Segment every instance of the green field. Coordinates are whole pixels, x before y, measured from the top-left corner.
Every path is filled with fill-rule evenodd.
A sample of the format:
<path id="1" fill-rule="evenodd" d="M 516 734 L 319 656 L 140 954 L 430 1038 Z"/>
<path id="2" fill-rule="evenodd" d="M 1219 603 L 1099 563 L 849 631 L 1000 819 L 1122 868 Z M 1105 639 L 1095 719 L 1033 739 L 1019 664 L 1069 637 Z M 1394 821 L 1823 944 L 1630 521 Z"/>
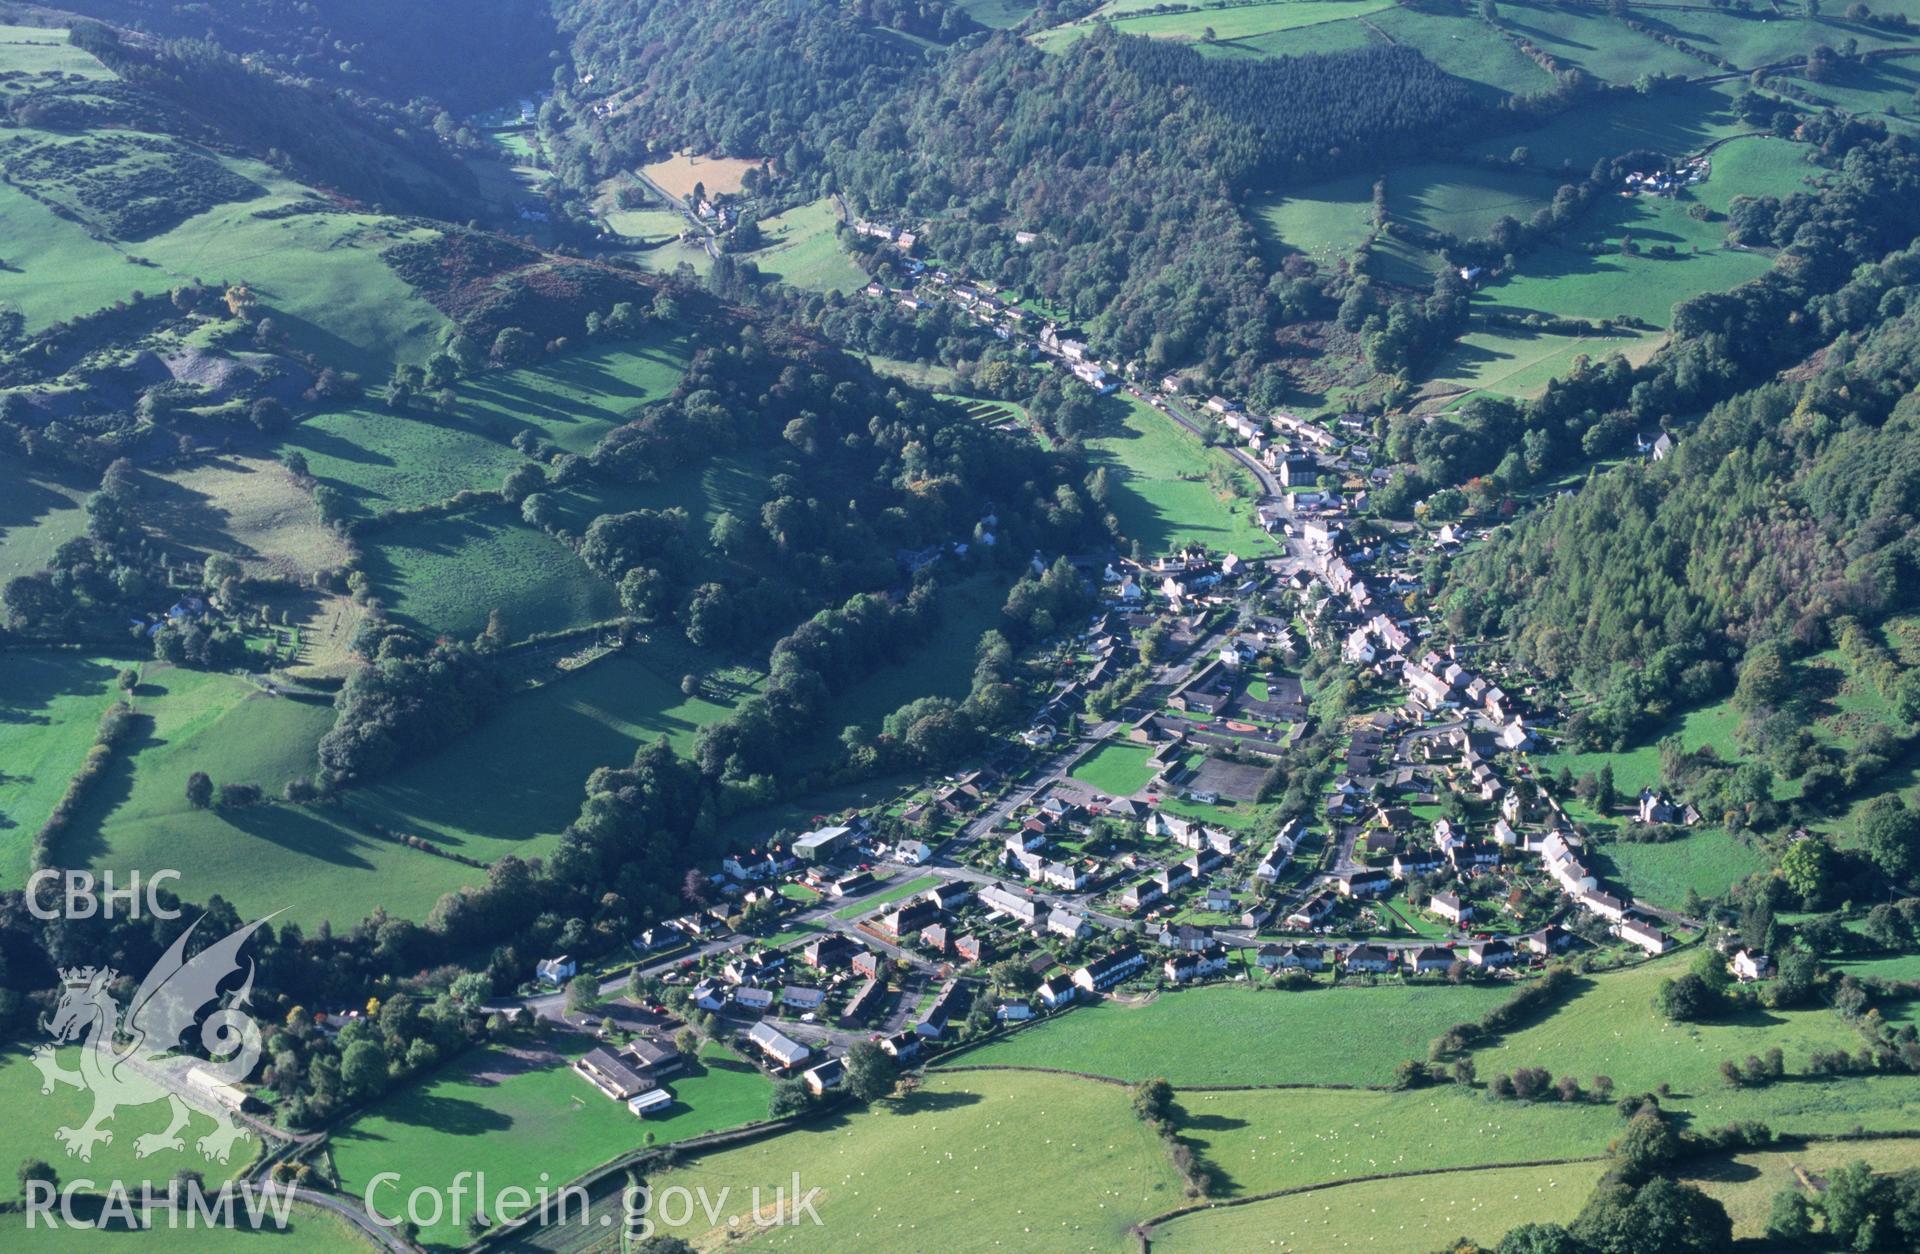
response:
<path id="1" fill-rule="evenodd" d="M 1160 995 L 1144 1006 L 1102 1001 L 962 1056 L 965 1064 L 1001 1064 L 1077 1070 L 1127 1080 L 1163 1075 L 1176 1085 L 1241 1084 L 1385 1084 L 1396 1064 L 1410 1057 L 1425 1057 L 1429 1042 L 1455 1023 L 1477 1019 L 1511 994 L 1511 989 L 1476 985 L 1407 987 L 1396 984 L 1289 993 L 1220 986 Z M 1207 1024 L 1206 1048 L 1195 1048 L 1195 1023 Z"/>
<path id="2" fill-rule="evenodd" d="M 1585 977 L 1585 990 L 1544 1021 L 1524 1029 L 1474 1056 L 1481 1079 L 1526 1065 L 1587 1079 L 1596 1073 L 1612 1076 L 1618 1093 L 1642 1092 L 1667 1082 L 1675 1092 L 1670 1104 L 1687 1110 L 1704 1126 L 1716 1126 L 1731 1119 L 1760 1118 L 1779 1131 L 1835 1131 L 1861 1124 L 1872 1130 L 1910 1126 L 1920 1102 L 1920 1078 L 1902 1076 L 1824 1079 L 1817 1083 L 1786 1082 L 1759 1089 L 1730 1089 L 1718 1072 L 1720 1062 L 1782 1048 L 1790 1076 L 1803 1071 L 1811 1049 L 1857 1049 L 1860 1035 L 1825 1007 L 1787 1011 L 1749 1011 L 1721 1021 L 1694 1024 L 1670 1023 L 1652 1005 L 1660 981 L 1687 970 L 1693 954 L 1683 953 L 1624 971 Z"/>
<path id="3" fill-rule="evenodd" d="M 1597 159 L 1614 157 L 1641 148 L 1678 156 L 1697 152 L 1713 141 L 1746 133 L 1752 130 L 1730 108 L 1736 89 L 1726 84 L 1669 86 L 1651 95 L 1632 93 L 1608 96 L 1561 114 L 1538 129 L 1497 134 L 1469 147 L 1472 153 L 1506 158 L 1517 147 L 1527 147 L 1533 165 L 1547 171 L 1584 177 Z M 1597 7 L 1592 18 L 1575 20 L 1607 21 Z"/>
<path id="4" fill-rule="evenodd" d="M 839 219 L 832 198 L 823 198 L 760 223 L 768 244 L 749 255 L 762 272 L 784 283 L 811 291 L 857 293 L 869 280 L 840 245 L 835 229 Z"/>
<path id="5" fill-rule="evenodd" d="M 609 229 L 624 237 L 651 242 L 676 239 L 689 226 L 685 215 L 675 210 L 661 208 L 628 210 L 615 209 L 604 214 L 604 220 Z"/>
<path id="6" fill-rule="evenodd" d="M 705 1155 L 648 1181 L 656 1189 L 682 1187 L 737 1199 L 721 1213 L 749 1214 L 754 1186 L 768 1199 L 798 1171 L 802 1189 L 819 1188 L 815 1207 L 822 1221 L 769 1229 L 755 1236 L 754 1245 L 785 1250 L 869 1251 L 1022 1249 L 1135 1250 L 1128 1226 L 1180 1203 L 1181 1185 L 1157 1136 L 1131 1113 L 1124 1089 L 1058 1076 L 974 1073 L 931 1077 L 910 1097 L 742 1147 Z M 705 1249 L 725 1235 L 696 1211 L 694 1220 L 672 1231 Z"/>
<path id="7" fill-rule="evenodd" d="M 1568 8 L 1515 1 L 1499 5 L 1499 25 L 1532 41 L 1566 66 L 1577 67 L 1598 78 L 1630 86 L 1643 75 L 1659 73 L 1693 78 L 1712 71 L 1710 66 L 1616 20 L 1599 7 Z"/>
<path id="8" fill-rule="evenodd" d="M 1117 30 L 1127 34 L 1186 41 L 1205 41 L 1209 30 L 1217 41 L 1251 40 L 1292 29 L 1371 13 L 1390 7 L 1391 0 L 1275 0 L 1271 3 L 1246 4 L 1166 14 L 1127 15 L 1125 4 L 1108 4 L 1099 13 Z M 1090 22 L 1057 27 L 1040 33 L 1033 41 L 1042 47 L 1059 52 L 1091 31 Z"/>
<path id="9" fill-rule="evenodd" d="M 273 804 L 240 810 L 193 810 L 184 798 L 185 779 L 195 770 L 205 770 L 216 784 L 256 782 L 274 797 L 288 779 L 312 774 L 316 741 L 334 720 L 329 706 L 267 696 L 242 679 L 228 675 L 149 666 L 135 695 L 139 720 L 54 851 L 60 865 L 111 869 L 122 884 L 132 871 L 178 870 L 177 891 L 188 900 L 203 901 L 216 891 L 249 917 L 284 909 L 285 917 L 310 927 L 326 917 L 343 926 L 364 919 L 377 905 L 403 917 L 422 918 L 441 894 L 480 878 L 482 872 L 361 834 L 324 809 Z"/>
<path id="10" fill-rule="evenodd" d="M 1037 6 L 1035 0 L 959 0 L 955 7 L 964 11 L 984 26 L 1003 29 L 1017 26 L 1029 16 Z"/>
<path id="11" fill-rule="evenodd" d="M 1544 774 L 1556 775 L 1564 768 L 1577 778 L 1598 771 L 1602 765 L 1611 764 L 1617 792 L 1624 798 L 1659 784 L 1659 763 L 1658 740 L 1677 734 L 1688 752 L 1711 745 L 1724 760 L 1740 757 L 1732 737 L 1740 718 L 1728 700 L 1693 709 L 1673 718 L 1627 753 L 1538 753 L 1531 755 L 1531 763 Z"/>
<path id="12" fill-rule="evenodd" d="M 306 458 L 313 475 L 344 493 L 362 512 L 372 514 L 399 507 L 415 507 L 441 501 L 465 489 L 498 490 L 508 473 L 527 461 L 503 439 L 493 439 L 449 418 L 429 414 L 399 415 L 369 406 L 318 414 L 304 420 L 286 436 L 280 453 L 297 448 Z"/>
<path id="13" fill-rule="evenodd" d="M 67 653 L 0 652 L 0 857 L 0 888 L 21 889 L 29 872 L 33 836 L 52 812 L 93 742 L 98 721 L 111 699 L 119 667 L 110 662 Z"/>
<path id="14" fill-rule="evenodd" d="M 1598 363 L 1619 352 L 1633 363 L 1643 363 L 1666 341 L 1663 333 L 1623 332 L 1614 336 L 1565 336 L 1523 328 L 1492 327 L 1470 331 L 1440 357 L 1429 386 L 1444 392 L 1481 391 L 1524 399 L 1540 394 L 1551 380 L 1570 374 L 1582 356 Z"/>
<path id="15" fill-rule="evenodd" d="M 1250 556 L 1272 553 L 1274 542 L 1257 528 L 1249 502 L 1237 501 L 1230 506 L 1207 480 L 1209 469 L 1215 466 L 1246 475 L 1224 452 L 1209 450 L 1167 416 L 1132 398 L 1126 398 L 1123 411 L 1111 432 L 1086 442 L 1094 464 L 1105 466 L 1113 483 L 1108 508 L 1118 518 L 1123 536 L 1139 543 L 1148 554 L 1162 554 L 1191 542 Z"/>
<path id="16" fill-rule="evenodd" d="M 628 421 L 633 410 L 671 394 L 687 370 L 693 346 L 679 331 L 652 324 L 638 341 L 597 343 L 530 368 L 507 371 L 487 371 L 462 381 L 455 389 L 457 417 L 482 432 L 503 440 L 526 428 L 537 430 L 558 447 L 574 453 L 588 453 L 605 433 Z"/>
<path id="17" fill-rule="evenodd" d="M 1263 1243 L 1290 1249 L 1361 1248 L 1412 1252 L 1450 1248 L 1456 1238 L 1468 1234 L 1489 1249 L 1510 1229 L 1529 1223 L 1569 1223 L 1576 1217 L 1604 1170 L 1604 1163 L 1578 1163 L 1541 1167 L 1496 1168 L 1434 1177 L 1357 1183 L 1184 1216 L 1155 1227 L 1152 1240 L 1155 1251 L 1209 1251 L 1253 1248 Z"/>
<path id="18" fill-rule="evenodd" d="M 1793 1149 L 1752 1152 L 1689 1164 L 1684 1179 L 1723 1203 L 1733 1221 L 1735 1240 L 1756 1241 L 1764 1237 L 1774 1195 L 1789 1188 L 1805 1189 L 1801 1172 L 1818 1179 L 1849 1163 L 1864 1160 L 1878 1172 L 1902 1172 L 1920 1167 L 1920 1141 L 1902 1137 L 1893 1139 L 1811 1143 Z"/>
<path id="19" fill-rule="evenodd" d="M 141 1160 L 135 1146 L 140 1135 L 163 1132 L 169 1121 L 169 1108 L 163 1103 L 123 1108 L 111 1119 L 112 1140 L 95 1146 L 90 1162 L 69 1157 L 55 1129 L 82 1126 L 94 1107 L 93 1094 L 61 1083 L 49 1094 L 41 1093 L 42 1075 L 31 1063 L 30 1050 L 52 1038 L 36 1033 L 17 1043 L 0 1047 L 0 1105 L 9 1115 L 0 1125 L 0 1170 L 5 1171 L 8 1200 L 19 1197 L 14 1173 L 26 1161 L 39 1158 L 53 1165 L 63 1183 L 82 1178 L 123 1181 L 137 1199 L 140 1182 L 151 1181 L 161 1186 L 183 1167 L 202 1171 L 209 1186 L 241 1173 L 260 1151 L 258 1136 L 236 1143 L 225 1166 L 206 1159 L 192 1142 L 216 1127 L 211 1118 L 195 1111 L 181 1135 L 186 1147 L 181 1151 L 162 1150 Z M 61 1049 L 60 1064 L 69 1071 L 78 1066 L 79 1044 Z"/>
<path id="20" fill-rule="evenodd" d="M 578 815 L 587 776 L 601 766 L 627 766 L 639 748 L 665 734 L 679 751 L 688 752 L 697 729 L 730 713 L 734 696 L 708 689 L 708 696 L 689 698 L 680 693 L 679 652 L 657 656 L 650 646 L 640 647 L 511 699 L 495 716 L 445 749 L 347 797 L 349 805 L 382 825 L 410 835 L 421 835 L 486 862 L 508 852 L 524 856 L 549 853 L 555 837 Z"/>
<path id="21" fill-rule="evenodd" d="M 1354 255 L 1372 233 L 1371 176 L 1356 176 L 1328 182 L 1284 196 L 1257 197 L 1248 203 L 1248 215 L 1268 262 L 1275 264 L 1287 254 L 1298 252 L 1323 265 Z"/>
<path id="22" fill-rule="evenodd" d="M 940 619 L 931 636 L 897 661 L 878 666 L 835 696 L 830 717 L 836 728 L 854 724 L 876 730 L 885 717 L 912 700 L 933 695 L 963 700 L 969 693 L 978 642 L 987 631 L 999 628 L 1009 583 L 997 574 L 981 574 L 942 587 L 938 600 Z"/>
<path id="23" fill-rule="evenodd" d="M 1518 262 L 1518 273 L 1485 286 L 1474 297 L 1475 310 L 1519 315 L 1535 310 L 1554 316 L 1598 320 L 1630 315 L 1660 329 L 1668 326 L 1673 305 L 1700 293 L 1730 289 L 1767 271 L 1771 259 L 1765 254 L 1725 247 L 1724 223 L 1702 223 L 1688 217 L 1684 201 L 1650 196 L 1614 197 L 1593 208 L 1566 240 L 1531 251 Z M 1670 244 L 1679 255 L 1663 258 L 1650 255 L 1650 248 Z M 1640 255 L 1627 255 L 1620 250 L 1630 237 Z"/>
<path id="24" fill-rule="evenodd" d="M 1220 1197 L 1243 1197 L 1379 1174 L 1600 1156 L 1620 1125 L 1611 1103 L 1492 1103 L 1478 1090 L 1445 1085 L 1423 1090 L 1396 1093 L 1374 1090 L 1276 1089 L 1179 1092 L 1179 1134 L 1218 1175 Z"/>
<path id="25" fill-rule="evenodd" d="M 1115 797 L 1129 797 L 1148 786 L 1154 774 L 1148 763 L 1154 751 L 1146 746 L 1129 743 L 1113 742 L 1101 746 L 1075 765 L 1071 773 L 1073 778 Z"/>
<path id="26" fill-rule="evenodd" d="M 842 920 L 851 920 L 890 904 L 926 891 L 942 882 L 938 876 L 926 875 L 894 885 L 882 892 L 862 899 L 857 903 L 834 912 L 834 918 Z"/>
<path id="27" fill-rule="evenodd" d="M 1920 87 L 1920 65 L 1908 60 L 1883 59 L 1849 65 L 1828 81 L 1816 83 L 1798 75 L 1791 76 L 1797 88 L 1842 110 L 1870 115 L 1878 114 L 1888 121 L 1898 120 L 1892 129 L 1910 129 L 1915 115 L 1914 94 Z"/>
<path id="28" fill-rule="evenodd" d="M 1508 215 L 1523 222 L 1550 203 L 1558 181 L 1533 172 L 1495 169 L 1449 163 L 1429 163 L 1393 169 L 1387 176 L 1389 214 L 1429 230 L 1470 238 L 1486 234 L 1499 219 Z"/>
<path id="29" fill-rule="evenodd" d="M 1733 884 L 1771 865 L 1764 855 L 1717 827 L 1694 831 L 1683 839 L 1660 844 L 1650 844 L 1613 841 L 1595 848 L 1594 872 L 1608 882 L 1624 885 L 1630 894 L 1659 906 L 1678 909 L 1690 888 L 1704 897 L 1722 897 Z"/>
<path id="30" fill-rule="evenodd" d="M 1473 15 L 1423 11 L 1412 7 L 1398 6 L 1369 16 L 1366 20 L 1396 43 L 1412 45 L 1443 71 L 1502 94 L 1528 94 L 1552 89 L 1552 79 L 1546 72 Z"/>
<path id="31" fill-rule="evenodd" d="M 704 1046 L 698 1063 L 666 1081 L 676 1099 L 669 1115 L 640 1118 L 599 1092 L 568 1066 L 552 1060 L 522 1061 L 514 1049 L 559 1050 L 570 1061 L 588 1048 L 586 1037 L 566 1036 L 478 1048 L 423 1082 L 400 1090 L 334 1133 L 330 1144 L 344 1193 L 361 1198 L 376 1172 L 399 1172 L 399 1184 L 374 1196 L 375 1205 L 392 1215 L 392 1201 L 424 1185 L 444 1190 L 460 1171 L 486 1172 L 490 1194 L 511 1186 L 554 1189 L 620 1154 L 641 1147 L 649 1134 L 662 1144 L 766 1117 L 770 1082 L 722 1045 Z M 469 1240 L 461 1227 L 446 1222 L 423 1231 L 420 1240 L 433 1247 L 459 1247 Z"/>
<path id="32" fill-rule="evenodd" d="M 342 1254 L 349 1251 L 370 1251 L 375 1247 L 348 1221 L 312 1205 L 294 1204 L 285 1229 L 266 1227 L 258 1230 L 209 1226 L 204 1219 L 191 1228 L 183 1215 L 177 1227 L 168 1227 L 167 1212 L 155 1209 L 155 1227 L 140 1232 L 80 1229 L 61 1223 L 57 1230 L 48 1226 L 46 1217 L 37 1217 L 30 1229 L 25 1214 L 0 1214 L 0 1243 L 9 1247 L 53 1251 L 123 1250 L 140 1254 Z M 235 1192 L 235 1213 L 246 1223 L 244 1196 Z M 136 1209 L 140 1199 L 137 1189 L 131 1194 Z M 52 1218 L 61 1219 L 56 1208 Z M 210 1195 L 209 1205 L 217 1205 Z"/>
<path id="33" fill-rule="evenodd" d="M 519 520 L 517 507 L 501 504 L 484 510 L 383 527 L 367 550 L 364 569 L 394 618 L 428 634 L 472 638 L 485 630 L 492 610 L 500 611 L 509 640 L 610 620 L 622 612 L 613 586 L 586 566 L 573 551 L 543 532 Z"/>
<path id="34" fill-rule="evenodd" d="M 46 476 L 38 467 L 31 471 L 14 461 L 0 462 L 0 583 L 47 568 L 60 544 L 85 533 L 87 520 L 82 506 L 86 493 L 72 483 Z"/>

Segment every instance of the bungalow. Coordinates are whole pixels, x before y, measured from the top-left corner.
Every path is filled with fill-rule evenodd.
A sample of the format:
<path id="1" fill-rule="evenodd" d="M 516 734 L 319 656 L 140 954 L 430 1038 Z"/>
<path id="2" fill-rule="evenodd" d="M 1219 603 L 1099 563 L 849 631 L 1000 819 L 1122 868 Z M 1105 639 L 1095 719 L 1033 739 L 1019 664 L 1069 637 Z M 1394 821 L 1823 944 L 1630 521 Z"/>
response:
<path id="1" fill-rule="evenodd" d="M 1048 1010 L 1055 1010 L 1073 1002 L 1077 995 L 1077 991 L 1071 979 L 1066 976 L 1057 976 L 1042 982 L 1037 990 L 1040 1001 Z"/>
<path id="2" fill-rule="evenodd" d="M 650 1114 L 673 1105 L 674 1097 L 670 1090 L 657 1087 L 628 1099 L 627 1104 L 629 1111 L 637 1117 L 643 1118 Z"/>
<path id="3" fill-rule="evenodd" d="M 1163 972 L 1168 982 L 1183 983 L 1207 978 L 1225 973 L 1228 968 L 1228 953 L 1224 945 L 1214 942 L 1198 952 L 1181 954 L 1166 960 L 1163 965 Z"/>
<path id="4" fill-rule="evenodd" d="M 780 1068 L 791 1068 L 811 1056 L 812 1050 L 807 1046 L 787 1037 L 768 1023 L 763 1022 L 754 1026 L 748 1033 L 748 1041 L 758 1049 Z"/>
<path id="5" fill-rule="evenodd" d="M 825 994 L 824 990 L 813 986 L 785 985 L 781 991 L 781 1005 L 784 1010 L 791 1013 L 805 1013 L 817 1011 L 824 1002 Z"/>
<path id="6" fill-rule="evenodd" d="M 1672 945 L 1671 939 L 1657 926 L 1634 919 L 1622 919 L 1616 926 L 1615 931 L 1620 938 L 1643 949 L 1653 955 L 1664 954 Z"/>
<path id="7" fill-rule="evenodd" d="M 1473 942 L 1468 946 L 1467 959 L 1469 965 L 1490 969 L 1508 966 L 1515 960 L 1515 954 L 1511 943 L 1501 938 Z"/>
<path id="8" fill-rule="evenodd" d="M 605 1048 L 596 1048 L 582 1055 L 573 1065 L 576 1072 L 609 1098 L 618 1101 L 624 1101 L 657 1086 L 656 1082 L 644 1077 Z"/>
<path id="9" fill-rule="evenodd" d="M 923 842 L 916 840 L 908 840 L 900 843 L 895 852 L 895 860 L 909 866 L 921 866 L 931 857 L 931 849 Z"/>
<path id="10" fill-rule="evenodd" d="M 1334 898 L 1328 893 L 1320 892 L 1309 898 L 1296 910 L 1287 916 L 1285 922 L 1288 927 L 1303 929 L 1314 926 L 1331 914 L 1335 906 Z"/>
<path id="11" fill-rule="evenodd" d="M 834 1057 L 804 1072 L 802 1077 L 809 1091 L 816 1096 L 821 1096 L 831 1089 L 839 1087 L 845 1080 L 845 1066 L 843 1060 Z"/>
<path id="12" fill-rule="evenodd" d="M 1006 1001 L 997 1005 L 993 1016 L 1000 1022 L 1024 1022 L 1033 1018 L 1034 1013 L 1030 1005 L 1023 1001 Z"/>
<path id="13" fill-rule="evenodd" d="M 1420 947 L 1410 954 L 1410 967 L 1413 973 L 1422 974 L 1447 971 L 1457 959 L 1453 950 L 1445 946 L 1432 945 Z"/>
<path id="14" fill-rule="evenodd" d="M 772 989 L 747 985 L 743 985 L 734 989 L 731 994 L 731 1001 L 735 1005 L 757 1013 L 765 1013 L 773 1007 L 775 994 Z"/>
<path id="15" fill-rule="evenodd" d="M 1077 988 L 1090 993 L 1103 992 L 1144 968 L 1146 962 L 1145 956 L 1131 946 L 1124 946 L 1082 967 L 1073 974 L 1072 981 Z"/>
<path id="16" fill-rule="evenodd" d="M 1370 944 L 1362 943 L 1351 947 L 1344 956 L 1341 964 L 1348 972 L 1381 973 L 1389 971 L 1393 965 L 1393 955 L 1387 948 Z"/>
<path id="17" fill-rule="evenodd" d="M 1457 926 L 1463 924 L 1472 918 L 1473 912 L 1471 905 L 1462 902 L 1456 894 L 1448 892 L 1434 894 L 1427 905 L 1429 912 Z"/>

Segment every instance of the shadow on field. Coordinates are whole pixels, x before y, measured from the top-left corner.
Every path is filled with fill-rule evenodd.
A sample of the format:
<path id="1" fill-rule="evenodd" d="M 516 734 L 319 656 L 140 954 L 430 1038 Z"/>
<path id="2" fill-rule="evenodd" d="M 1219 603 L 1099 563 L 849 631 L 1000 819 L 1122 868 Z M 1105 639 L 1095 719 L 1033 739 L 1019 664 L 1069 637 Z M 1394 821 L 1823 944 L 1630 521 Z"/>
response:
<path id="1" fill-rule="evenodd" d="M 131 797 L 134 781 L 134 760 L 142 751 L 165 742 L 157 737 L 155 720 L 148 714 L 136 712 L 129 721 L 129 729 L 115 747 L 106 770 L 82 799 L 75 819 L 60 832 L 50 853 L 56 859 L 51 865 L 82 867 L 91 865 L 110 851 L 102 833 L 103 822 Z"/>
<path id="2" fill-rule="evenodd" d="M 372 871 L 374 864 L 353 851 L 346 842 L 349 838 L 339 828 L 323 822 L 304 810 L 292 806 L 270 805 L 256 808 L 221 811 L 228 825 L 240 833 L 274 843 L 291 852 L 341 867 Z"/>
<path id="3" fill-rule="evenodd" d="M 8 656 L 0 665 L 0 724 L 47 725 L 52 721 L 43 710 L 57 698 L 99 691 L 113 676 L 114 668 L 109 664 L 63 656 L 21 653 Z"/>

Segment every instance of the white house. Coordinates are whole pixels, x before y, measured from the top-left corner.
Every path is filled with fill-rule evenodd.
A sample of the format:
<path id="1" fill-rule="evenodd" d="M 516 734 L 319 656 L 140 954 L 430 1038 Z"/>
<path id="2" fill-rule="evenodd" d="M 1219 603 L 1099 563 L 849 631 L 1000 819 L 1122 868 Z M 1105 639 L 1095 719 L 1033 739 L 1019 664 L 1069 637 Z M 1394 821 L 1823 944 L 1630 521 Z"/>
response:
<path id="1" fill-rule="evenodd" d="M 543 983 L 558 986 L 574 976 L 577 971 L 577 963 L 568 956 L 561 956 L 542 960 L 537 963 L 536 972 L 538 979 Z"/>

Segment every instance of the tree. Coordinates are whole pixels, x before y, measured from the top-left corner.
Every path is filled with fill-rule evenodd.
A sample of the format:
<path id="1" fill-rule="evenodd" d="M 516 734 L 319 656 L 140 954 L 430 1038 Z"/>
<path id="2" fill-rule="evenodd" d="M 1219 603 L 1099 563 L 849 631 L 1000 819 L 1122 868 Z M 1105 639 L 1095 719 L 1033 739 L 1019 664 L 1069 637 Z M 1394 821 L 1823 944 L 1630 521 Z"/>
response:
<path id="1" fill-rule="evenodd" d="M 1495 1250 L 1495 1254 L 1588 1254 L 1587 1247 L 1560 1224 L 1527 1224 L 1508 1231 Z"/>
<path id="2" fill-rule="evenodd" d="M 193 809 L 205 810 L 211 805 L 214 793 L 214 785 L 209 775 L 201 771 L 195 771 L 190 774 L 187 780 L 185 791 L 186 798 Z"/>
<path id="3" fill-rule="evenodd" d="M 1643 1178 L 1672 1160 L 1681 1148 L 1678 1135 L 1663 1115 L 1648 1109 L 1633 1117 L 1612 1150 L 1629 1174 L 1637 1178 Z"/>
<path id="4" fill-rule="evenodd" d="M 566 1005 L 569 1012 L 576 1013 L 584 1013 L 598 1007 L 601 1001 L 598 983 L 595 977 L 588 974 L 579 974 L 570 979 L 566 987 Z"/>
<path id="5" fill-rule="evenodd" d="M 55 1168 L 41 1158 L 27 1159 L 18 1169 L 17 1176 L 23 1195 L 28 1192 L 33 1182 L 42 1182 L 52 1190 L 58 1190 L 59 1180 Z"/>
<path id="6" fill-rule="evenodd" d="M 1137 1084 L 1132 1091 L 1132 1107 L 1136 1117 L 1149 1122 L 1164 1121 L 1170 1117 L 1174 1099 L 1174 1091 L 1166 1078 L 1155 1077 Z"/>
<path id="7" fill-rule="evenodd" d="M 1783 881 L 1811 908 L 1818 908 L 1827 898 L 1831 890 L 1834 876 L 1834 855 L 1831 846 L 1818 837 L 1793 842 L 1781 858 L 1778 870 Z"/>
<path id="8" fill-rule="evenodd" d="M 384 1089 L 388 1078 L 388 1055 L 380 1043 L 370 1040 L 357 1040 L 347 1046 L 341 1057 L 340 1074 L 341 1083 L 348 1099 L 352 1101 L 363 1101 L 376 1095 Z"/>
<path id="9" fill-rule="evenodd" d="M 1765 1234 L 1772 1241 L 1788 1244 L 1800 1244 L 1812 1235 L 1813 1227 L 1811 1209 L 1807 1199 L 1800 1189 L 1788 1186 L 1775 1194 L 1771 1206 Z"/>
<path id="10" fill-rule="evenodd" d="M 510 504 L 522 504 L 547 483 L 544 469 L 536 463 L 529 462 L 518 466 L 505 477 L 501 493 L 504 500 Z"/>
<path id="11" fill-rule="evenodd" d="M 1596 810 L 1603 815 L 1609 813 L 1616 804 L 1618 797 L 1611 761 L 1603 763 L 1596 778 L 1593 797 L 1593 803 Z"/>
<path id="12" fill-rule="evenodd" d="M 492 359 L 499 364 L 510 368 L 528 365 L 537 360 L 540 353 L 540 343 L 535 336 L 524 328 L 509 326 L 501 330 L 496 337 L 491 352 Z"/>
<path id="13" fill-rule="evenodd" d="M 874 1041 L 863 1040 L 853 1043 L 847 1050 L 844 1061 L 847 1089 L 863 1102 L 870 1103 L 881 1100 L 891 1095 L 898 1080 L 898 1073 L 894 1061 Z"/>
<path id="14" fill-rule="evenodd" d="M 769 1104 L 770 1118 L 780 1118 L 799 1113 L 807 1109 L 813 1100 L 805 1082 L 797 1078 L 779 1080 L 774 1085 Z"/>
<path id="15" fill-rule="evenodd" d="M 1909 882 L 1920 867 L 1920 816 L 1896 793 L 1886 793 L 1871 800 L 1863 807 L 1858 823 L 1861 844 L 1868 857 L 1890 877 L 1902 883 Z"/>

